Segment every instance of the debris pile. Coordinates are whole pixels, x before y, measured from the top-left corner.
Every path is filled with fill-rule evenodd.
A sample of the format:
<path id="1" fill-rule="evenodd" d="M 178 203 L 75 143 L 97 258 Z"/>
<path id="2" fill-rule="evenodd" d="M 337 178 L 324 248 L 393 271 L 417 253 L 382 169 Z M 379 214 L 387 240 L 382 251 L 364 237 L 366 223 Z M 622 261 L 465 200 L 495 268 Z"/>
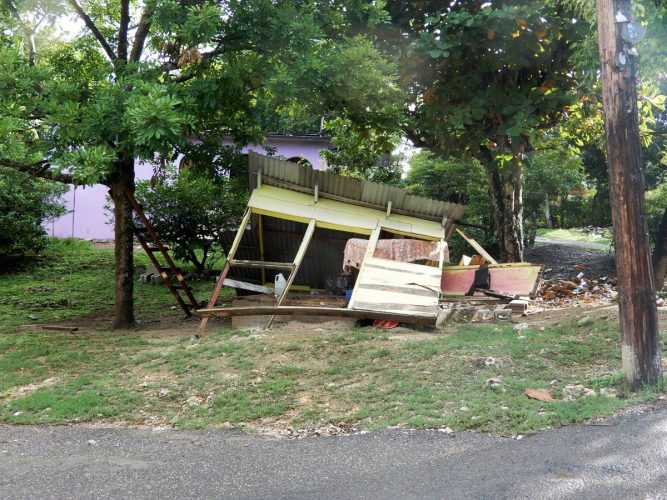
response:
<path id="1" fill-rule="evenodd" d="M 570 279 L 564 279 L 553 281 L 546 281 L 542 283 L 538 290 L 536 301 L 544 306 L 553 307 L 566 307 L 578 304 L 589 304 L 603 300 L 609 301 L 614 299 L 617 294 L 617 285 L 616 278 L 610 278 L 606 276 L 591 278 L 585 277 L 584 271 L 585 267 L 583 264 L 577 264 L 573 271 L 579 272 Z"/>

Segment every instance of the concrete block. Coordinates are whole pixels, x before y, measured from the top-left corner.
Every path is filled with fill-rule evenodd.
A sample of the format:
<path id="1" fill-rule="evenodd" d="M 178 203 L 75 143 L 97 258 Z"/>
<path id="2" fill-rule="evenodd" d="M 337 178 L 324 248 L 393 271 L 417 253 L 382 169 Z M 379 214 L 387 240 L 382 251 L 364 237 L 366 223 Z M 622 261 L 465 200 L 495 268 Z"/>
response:
<path id="1" fill-rule="evenodd" d="M 491 321 L 494 317 L 494 312 L 489 309 L 478 309 L 474 314 L 471 321 L 476 322 Z"/>
<path id="2" fill-rule="evenodd" d="M 512 310 L 510 309 L 498 309 L 493 312 L 493 314 L 495 319 L 500 320 L 509 320 L 512 314 Z"/>

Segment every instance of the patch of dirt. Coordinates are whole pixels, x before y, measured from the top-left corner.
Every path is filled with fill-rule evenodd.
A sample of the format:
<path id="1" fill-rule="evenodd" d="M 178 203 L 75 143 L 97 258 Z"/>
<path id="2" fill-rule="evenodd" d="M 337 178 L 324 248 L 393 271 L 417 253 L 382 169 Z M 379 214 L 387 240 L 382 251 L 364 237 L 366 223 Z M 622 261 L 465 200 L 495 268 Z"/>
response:
<path id="1" fill-rule="evenodd" d="M 42 388 L 51 386 L 57 382 L 57 378 L 49 378 L 40 382 L 12 388 L 4 393 L 0 394 L 0 400 L 4 402 L 9 401 L 23 397 L 31 394 Z"/>

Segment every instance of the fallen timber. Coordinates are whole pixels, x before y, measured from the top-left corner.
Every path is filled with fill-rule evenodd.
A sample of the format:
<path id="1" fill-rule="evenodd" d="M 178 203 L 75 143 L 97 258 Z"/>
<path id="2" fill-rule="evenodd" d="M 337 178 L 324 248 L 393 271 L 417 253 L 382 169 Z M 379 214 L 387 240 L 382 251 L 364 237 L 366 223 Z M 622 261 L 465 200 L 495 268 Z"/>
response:
<path id="1" fill-rule="evenodd" d="M 259 307 L 234 307 L 201 309 L 196 312 L 201 318 L 264 315 L 307 316 L 317 316 L 338 317 L 362 319 L 380 319 L 404 323 L 434 326 L 436 310 L 432 315 L 427 315 L 394 313 L 383 311 L 376 311 L 353 309 L 307 306 L 261 306 Z"/>

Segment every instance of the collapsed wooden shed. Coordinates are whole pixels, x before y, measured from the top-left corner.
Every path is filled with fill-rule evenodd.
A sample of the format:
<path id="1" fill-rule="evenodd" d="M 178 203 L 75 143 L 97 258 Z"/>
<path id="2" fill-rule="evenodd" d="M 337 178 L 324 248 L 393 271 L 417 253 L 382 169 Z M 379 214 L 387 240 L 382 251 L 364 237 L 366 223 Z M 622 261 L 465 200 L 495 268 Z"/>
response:
<path id="1" fill-rule="evenodd" d="M 442 269 L 447 253 L 446 241 L 463 215 L 465 207 L 412 195 L 399 188 L 303 167 L 289 162 L 249 153 L 249 170 L 251 193 L 246 212 L 228 251 L 228 258 L 207 308 L 198 311 L 204 328 L 208 317 L 266 313 L 332 315 L 374 319 L 393 319 L 414 323 L 434 323 L 438 310 Z M 323 308 L 298 308 L 281 306 L 290 290 L 323 290 L 328 278 L 340 276 L 351 238 L 368 238 L 363 257 L 359 263 L 346 263 L 359 270 L 347 308 L 328 311 Z M 246 308 L 214 308 L 224 283 L 238 288 L 267 293 L 277 273 L 286 273 L 286 284 L 270 311 L 253 312 Z M 403 260 L 392 258 L 398 246 L 402 247 Z M 431 252 L 425 252 L 423 244 L 410 242 L 432 242 Z M 417 262 L 406 262 L 405 255 L 417 258 Z M 385 242 L 394 239 L 403 241 L 399 243 Z"/>

